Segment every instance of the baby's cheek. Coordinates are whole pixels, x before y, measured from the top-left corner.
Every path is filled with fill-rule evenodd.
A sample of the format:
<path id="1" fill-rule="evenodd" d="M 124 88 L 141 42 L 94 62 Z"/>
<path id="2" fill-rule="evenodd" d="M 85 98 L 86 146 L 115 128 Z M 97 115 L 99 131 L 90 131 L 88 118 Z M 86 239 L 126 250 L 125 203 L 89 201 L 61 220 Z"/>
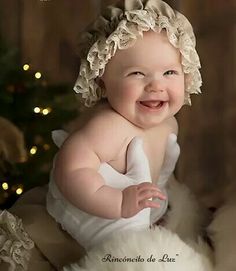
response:
<path id="1" fill-rule="evenodd" d="M 139 94 L 139 93 L 136 86 L 132 85 L 130 85 L 126 86 L 128 85 L 124 86 L 122 89 L 122 93 L 124 97 L 125 95 L 127 99 L 132 100 L 136 100 Z"/>
<path id="2" fill-rule="evenodd" d="M 174 105 L 178 107 L 179 107 L 179 105 L 184 103 L 185 90 L 183 85 L 176 85 L 172 87 L 171 91 L 169 91 L 169 98 L 173 106 Z"/>

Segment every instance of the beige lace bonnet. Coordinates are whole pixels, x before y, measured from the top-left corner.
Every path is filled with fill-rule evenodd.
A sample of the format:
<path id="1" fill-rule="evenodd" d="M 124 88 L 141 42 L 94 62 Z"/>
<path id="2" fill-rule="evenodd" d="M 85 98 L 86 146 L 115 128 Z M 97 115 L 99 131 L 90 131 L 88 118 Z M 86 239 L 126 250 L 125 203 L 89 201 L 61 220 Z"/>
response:
<path id="1" fill-rule="evenodd" d="M 81 37 L 80 50 L 81 63 L 79 75 L 74 87 L 75 92 L 79 93 L 82 97 L 83 102 L 85 106 L 90 107 L 97 103 L 101 98 L 105 96 L 104 90 L 96 83 L 96 78 L 102 76 L 104 72 L 106 64 L 114 55 L 117 49 L 125 49 L 132 46 L 139 37 L 142 37 L 144 31 L 152 30 L 158 32 L 165 28 L 169 40 L 172 45 L 180 50 L 182 61 L 183 70 L 186 75 L 185 80 L 186 85 L 185 92 L 185 104 L 191 105 L 190 94 L 196 94 L 201 93 L 200 88 L 202 83 L 201 76 L 199 71 L 200 63 L 198 55 L 195 49 L 196 42 L 192 27 L 186 17 L 180 13 L 174 10 L 167 4 L 160 0 L 124 0 L 119 2 L 116 6 L 108 6 L 101 15 L 87 30 Z"/>

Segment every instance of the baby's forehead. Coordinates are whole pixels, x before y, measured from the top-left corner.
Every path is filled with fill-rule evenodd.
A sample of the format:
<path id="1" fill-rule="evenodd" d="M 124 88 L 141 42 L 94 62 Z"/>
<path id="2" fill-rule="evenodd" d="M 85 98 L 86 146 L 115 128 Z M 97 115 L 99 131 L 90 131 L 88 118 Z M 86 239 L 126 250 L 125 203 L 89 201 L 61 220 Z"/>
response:
<path id="1" fill-rule="evenodd" d="M 175 48 L 169 41 L 167 36 L 165 32 L 157 33 L 159 32 L 148 31 L 147 33 L 143 33 L 143 37 L 139 37 L 134 44 L 130 47 L 125 49 L 117 50 L 115 54 L 110 61 L 114 62 L 118 62 L 124 63 L 128 62 L 133 63 L 137 63 L 154 62 L 158 61 L 168 63 L 174 63 L 180 61 L 180 53 L 179 49 Z"/>

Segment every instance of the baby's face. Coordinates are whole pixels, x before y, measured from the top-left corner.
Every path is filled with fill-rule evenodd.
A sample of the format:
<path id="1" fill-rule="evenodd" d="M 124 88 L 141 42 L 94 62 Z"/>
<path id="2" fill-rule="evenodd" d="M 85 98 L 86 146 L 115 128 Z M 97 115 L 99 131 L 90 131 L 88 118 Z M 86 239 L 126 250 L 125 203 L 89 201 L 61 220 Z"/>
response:
<path id="1" fill-rule="evenodd" d="M 109 62 L 102 77 L 106 93 L 107 98 L 112 108 L 135 125 L 145 129 L 153 127 L 159 124 L 177 113 L 184 103 L 184 74 L 182 70 L 180 52 L 170 44 L 165 32 L 157 33 L 151 31 L 144 32 L 144 36 L 136 41 L 135 45 L 125 50 L 118 50 L 113 58 Z"/>

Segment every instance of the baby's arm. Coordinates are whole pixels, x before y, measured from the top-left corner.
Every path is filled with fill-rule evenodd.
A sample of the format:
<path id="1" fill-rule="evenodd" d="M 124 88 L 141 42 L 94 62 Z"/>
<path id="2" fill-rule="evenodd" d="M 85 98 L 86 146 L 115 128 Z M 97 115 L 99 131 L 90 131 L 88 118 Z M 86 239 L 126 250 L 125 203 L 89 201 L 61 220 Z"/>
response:
<path id="1" fill-rule="evenodd" d="M 107 122 L 104 117 L 91 123 L 68 139 L 60 150 L 55 166 L 54 175 L 55 180 L 59 188 L 65 197 L 75 206 L 84 211 L 101 217 L 113 219 L 123 217 L 129 217 L 134 215 L 144 208 L 151 207 L 158 207 L 158 204 L 147 200 L 160 194 L 159 190 L 155 185 L 148 183 L 136 186 L 130 186 L 123 191 L 107 186 L 104 181 L 101 175 L 97 172 L 102 162 L 108 162 L 115 158 L 120 151 L 122 147 L 124 147 L 127 130 L 124 126 L 122 130 L 118 120 L 109 118 Z"/>

